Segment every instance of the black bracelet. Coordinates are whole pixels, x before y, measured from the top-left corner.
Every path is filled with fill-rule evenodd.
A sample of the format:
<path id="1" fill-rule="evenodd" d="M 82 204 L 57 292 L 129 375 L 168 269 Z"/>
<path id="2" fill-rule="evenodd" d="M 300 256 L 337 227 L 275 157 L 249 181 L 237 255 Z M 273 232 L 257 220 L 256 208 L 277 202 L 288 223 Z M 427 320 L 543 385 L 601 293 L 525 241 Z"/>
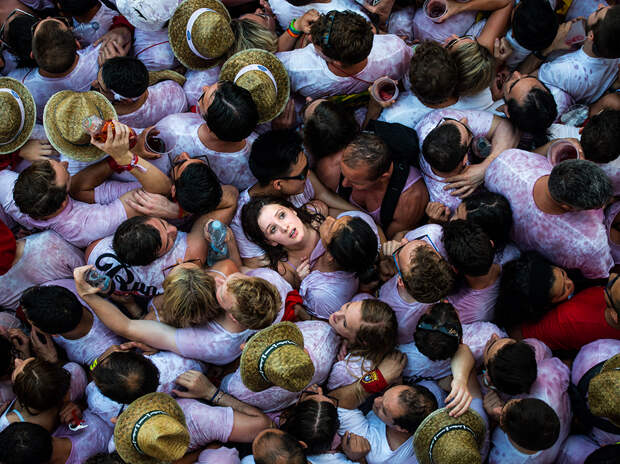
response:
<path id="1" fill-rule="evenodd" d="M 220 387 L 218 387 L 215 393 L 209 401 L 209 402 L 213 403 L 213 402 L 216 397 L 220 392 Z"/>
<path id="2" fill-rule="evenodd" d="M 543 55 L 542 51 L 537 50 L 531 53 L 538 59 L 542 61 L 545 61 L 547 58 L 547 56 Z"/>

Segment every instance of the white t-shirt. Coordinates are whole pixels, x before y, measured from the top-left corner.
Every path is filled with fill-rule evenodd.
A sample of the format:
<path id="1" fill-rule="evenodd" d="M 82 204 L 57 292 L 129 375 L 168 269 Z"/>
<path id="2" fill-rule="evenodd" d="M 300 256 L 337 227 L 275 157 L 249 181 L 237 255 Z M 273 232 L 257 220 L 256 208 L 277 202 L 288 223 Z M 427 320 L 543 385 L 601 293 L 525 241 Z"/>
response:
<path id="1" fill-rule="evenodd" d="M 321 14 L 326 14 L 332 10 L 341 11 L 350 10 L 360 15 L 369 20 L 365 11 L 359 4 L 352 0 L 331 0 L 326 3 L 310 3 L 300 6 L 296 6 L 285 0 L 269 0 L 269 5 L 277 18 L 278 22 L 283 29 L 287 29 L 290 23 L 293 19 L 300 18 L 307 11 L 311 9 L 315 9 Z"/>
<path id="2" fill-rule="evenodd" d="M 203 91 L 203 86 L 212 85 L 218 82 L 219 76 L 221 70 L 221 66 L 214 66 L 205 70 L 188 70 L 185 75 L 186 81 L 183 87 L 185 93 L 189 107 L 196 105 Z"/>
<path id="3" fill-rule="evenodd" d="M 171 69 L 179 65 L 178 61 L 174 55 L 169 42 L 167 29 L 159 31 L 147 31 L 136 29 L 134 33 L 134 42 L 133 44 L 134 56 L 140 59 L 145 65 L 149 71 L 155 71 Z"/>
<path id="4" fill-rule="evenodd" d="M 307 456 L 307 459 L 310 464 L 355 464 L 354 462 L 349 460 L 343 453 L 337 452 L 323 454 Z M 241 464 L 255 464 L 255 461 L 253 455 L 249 455 L 241 460 Z"/>
<path id="5" fill-rule="evenodd" d="M 587 55 L 582 48 L 574 52 L 559 57 L 553 61 L 545 63 L 539 68 L 538 77 L 541 82 L 559 87 L 570 95 L 579 103 L 590 104 L 599 99 L 615 80 L 618 73 L 618 66 L 620 59 L 595 58 Z"/>
<path id="6" fill-rule="evenodd" d="M 344 77 L 333 74 L 328 68 L 326 61 L 316 53 L 313 43 L 299 50 L 276 53 L 288 71 L 291 83 L 291 90 L 307 97 L 317 98 L 326 96 L 358 93 L 366 90 L 378 78 L 386 75 L 395 80 L 400 80 L 408 70 L 413 50 L 401 39 L 393 35 L 374 35 L 373 45 L 366 67 L 356 75 Z"/>
<path id="7" fill-rule="evenodd" d="M 100 1 L 100 8 L 90 21 L 85 23 L 79 22 L 74 18 L 72 18 L 72 33 L 78 40 L 83 48 L 84 47 L 89 45 L 107 33 L 112 25 L 113 19 L 115 16 L 119 16 L 119 13 L 107 7 L 102 3 Z"/>
<path id="8" fill-rule="evenodd" d="M 597 10 L 599 4 L 603 4 L 604 6 L 608 6 L 608 3 L 604 0 L 573 0 L 570 5 L 570 6 L 566 15 L 566 21 L 568 21 L 578 17 L 583 17 L 587 18 L 590 14 Z"/>
<path id="9" fill-rule="evenodd" d="M 185 112 L 187 108 L 187 100 L 183 88 L 177 82 L 170 80 L 166 80 L 149 87 L 147 99 L 142 106 L 135 111 L 131 113 L 123 115 L 119 115 L 119 121 L 133 128 L 146 128 L 157 124 L 160 120 L 169 115 Z"/>

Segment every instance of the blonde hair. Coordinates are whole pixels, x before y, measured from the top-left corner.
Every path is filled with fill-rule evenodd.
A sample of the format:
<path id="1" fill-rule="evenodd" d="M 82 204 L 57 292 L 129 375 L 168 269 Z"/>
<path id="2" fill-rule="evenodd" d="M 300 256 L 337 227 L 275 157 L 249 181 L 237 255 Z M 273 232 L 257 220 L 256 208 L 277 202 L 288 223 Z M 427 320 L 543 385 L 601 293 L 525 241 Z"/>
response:
<path id="1" fill-rule="evenodd" d="M 235 296 L 236 303 L 230 312 L 240 324 L 250 329 L 259 330 L 269 326 L 273 323 L 279 311 L 283 301 L 281 296 L 278 290 L 275 286 L 264 279 L 256 277 L 248 278 L 235 278 L 228 281 L 227 286 L 228 290 Z"/>
<path id="2" fill-rule="evenodd" d="M 450 50 L 452 56 L 456 62 L 459 76 L 457 87 L 457 91 L 460 96 L 472 95 L 482 91 L 490 86 L 495 73 L 495 60 L 491 53 L 477 42 L 473 41 L 468 43 L 462 43 L 457 46 L 453 46 Z"/>
<path id="3" fill-rule="evenodd" d="M 253 48 L 259 48 L 273 53 L 277 52 L 278 46 L 278 38 L 273 32 L 261 25 L 249 19 L 232 19 L 231 26 L 235 39 L 233 46 L 229 49 L 227 58 L 241 51 Z"/>
<path id="4" fill-rule="evenodd" d="M 176 267 L 165 279 L 163 283 L 163 307 L 160 314 L 162 321 L 179 328 L 203 324 L 213 319 L 221 310 L 216 298 L 216 287 L 214 279 L 204 269 L 194 268 Z"/>

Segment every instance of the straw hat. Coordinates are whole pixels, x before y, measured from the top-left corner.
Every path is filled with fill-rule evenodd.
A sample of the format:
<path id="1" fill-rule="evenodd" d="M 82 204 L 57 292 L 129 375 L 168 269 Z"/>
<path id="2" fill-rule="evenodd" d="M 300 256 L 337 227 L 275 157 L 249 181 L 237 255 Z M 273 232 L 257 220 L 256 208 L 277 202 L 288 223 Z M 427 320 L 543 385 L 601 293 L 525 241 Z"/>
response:
<path id="1" fill-rule="evenodd" d="M 241 356 L 240 366 L 241 378 L 246 387 L 255 392 L 262 391 L 274 385 L 278 386 L 292 392 L 299 392 L 310 383 L 314 374 L 314 365 L 309 355 L 304 349 L 304 339 L 302 333 L 296 325 L 290 322 L 282 322 L 264 329 L 253 336 L 246 344 Z"/>
<path id="2" fill-rule="evenodd" d="M 290 83 L 288 74 L 282 62 L 273 54 L 261 49 L 249 49 L 237 53 L 229 58 L 222 67 L 219 79 L 233 82 L 249 91 L 257 107 L 259 115 L 259 123 L 271 121 L 283 111 L 288 101 L 290 93 Z"/>
<path id="3" fill-rule="evenodd" d="M 0 154 L 12 153 L 22 147 L 28 140 L 33 130 L 36 116 L 36 108 L 34 100 L 30 92 L 25 85 L 14 79 L 3 76 L 0 80 L 0 120 Z"/>
<path id="4" fill-rule="evenodd" d="M 130 23 L 138 29 L 146 31 L 159 31 L 164 29 L 166 23 L 172 16 L 177 7 L 181 2 L 181 0 L 116 0 L 116 4 L 119 11 Z"/>
<path id="5" fill-rule="evenodd" d="M 171 19 L 168 28 L 169 42 L 176 57 L 187 69 L 203 70 L 217 65 L 234 43 L 234 35 L 230 26 L 231 18 L 227 8 L 218 0 L 185 0 L 177 9 Z"/>
<path id="6" fill-rule="evenodd" d="M 591 411 L 594 415 L 607 418 L 615 425 L 620 427 L 620 356 L 619 353 L 605 362 L 601 370 L 590 382 L 588 390 L 588 403 Z"/>
<path id="7" fill-rule="evenodd" d="M 117 451 L 121 458 L 129 464 L 151 464 L 174 461 L 183 457 L 187 450 L 190 438 L 183 411 L 175 400 L 168 395 L 156 392 L 145 395 L 131 403 L 127 408 L 118 418 L 114 431 L 114 440 Z"/>
<path id="8" fill-rule="evenodd" d="M 98 92 L 93 91 L 83 92 L 77 92 L 67 90 L 56 93 L 49 99 L 45 107 L 43 117 L 44 129 L 51 144 L 56 150 L 70 158 L 82 161 L 95 161 L 105 156 L 104 152 L 90 144 L 90 135 L 82 128 L 82 121 L 92 115 L 97 115 L 104 120 L 117 119 L 116 111 L 110 101 Z"/>
<path id="9" fill-rule="evenodd" d="M 443 408 L 433 412 L 422 421 L 414 435 L 414 448 L 419 464 L 480 464 L 482 460 L 480 450 L 483 443 L 485 432 L 485 422 L 478 413 L 470 409 L 458 418 L 450 417 L 448 408 Z"/>
<path id="10" fill-rule="evenodd" d="M 159 71 L 149 71 L 149 87 L 163 81 L 167 80 L 171 80 L 177 83 L 182 86 L 186 83 L 186 77 L 181 74 L 171 70 L 163 70 Z"/>

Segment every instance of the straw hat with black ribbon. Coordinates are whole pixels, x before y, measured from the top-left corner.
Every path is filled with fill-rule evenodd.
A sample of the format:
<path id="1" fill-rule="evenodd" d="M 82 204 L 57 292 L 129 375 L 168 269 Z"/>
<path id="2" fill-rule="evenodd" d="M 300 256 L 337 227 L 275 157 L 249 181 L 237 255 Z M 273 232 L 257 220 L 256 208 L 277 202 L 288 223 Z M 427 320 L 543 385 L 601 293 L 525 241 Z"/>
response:
<path id="1" fill-rule="evenodd" d="M 259 124 L 270 121 L 282 113 L 288 101 L 290 94 L 290 81 L 286 69 L 280 60 L 270 52 L 260 49 L 249 49 L 237 53 L 229 58 L 222 67 L 219 79 L 233 82 L 237 85 L 244 88 L 250 92 L 259 112 Z"/>
<path id="2" fill-rule="evenodd" d="M 82 161 L 95 161 L 104 157 L 105 153 L 90 143 L 90 136 L 84 129 L 82 125 L 83 120 L 90 116 L 95 115 L 104 120 L 118 119 L 116 112 L 110 101 L 100 93 L 95 91 L 77 92 L 66 90 L 54 94 L 48 101 L 45 107 L 43 117 L 44 129 L 51 144 L 56 150 L 70 158 Z"/>
<path id="3" fill-rule="evenodd" d="M 590 410 L 594 415 L 606 418 L 615 425 L 620 427 L 620 354 L 617 354 L 605 362 L 599 373 L 593 377 L 589 384 L 588 391 L 588 403 Z"/>
<path id="4" fill-rule="evenodd" d="M 304 349 L 304 340 L 303 335 L 297 326 L 290 322 L 281 322 L 260 331 L 247 341 L 241 356 L 240 369 L 242 381 L 247 388 L 255 392 L 262 391 L 274 385 L 292 392 L 299 392 L 309 385 L 314 375 L 314 365 L 309 355 Z"/>
<path id="5" fill-rule="evenodd" d="M 231 17 L 225 6 L 218 0 L 185 0 L 176 10 L 169 22 L 168 31 L 170 45 L 177 59 L 188 69 L 201 70 L 210 68 L 220 63 L 224 56 L 234 43 L 234 35 L 230 25 Z"/>
<path id="6" fill-rule="evenodd" d="M 190 438 L 184 414 L 177 402 L 169 395 L 155 392 L 141 397 L 129 405 L 118 418 L 114 431 L 114 438 L 116 449 L 121 458 L 129 464 L 155 464 L 174 461 L 183 457 L 187 450 Z"/>
<path id="7" fill-rule="evenodd" d="M 116 0 L 116 5 L 120 13 L 135 27 L 140 30 L 149 31 L 159 31 L 165 28 L 166 24 L 170 19 L 176 9 L 182 0 Z"/>
<path id="8" fill-rule="evenodd" d="M 470 409 L 457 418 L 449 416 L 449 411 L 446 407 L 433 412 L 423 420 L 414 434 L 413 443 L 416 456 L 420 464 L 480 464 L 482 460 L 480 452 L 483 442 L 486 430 L 484 421 L 478 413 Z"/>
<path id="9" fill-rule="evenodd" d="M 24 145 L 28 140 L 34 128 L 36 116 L 36 108 L 34 100 L 30 92 L 25 85 L 15 79 L 6 77 L 0 78 L 0 154 L 8 154 L 16 151 Z"/>

